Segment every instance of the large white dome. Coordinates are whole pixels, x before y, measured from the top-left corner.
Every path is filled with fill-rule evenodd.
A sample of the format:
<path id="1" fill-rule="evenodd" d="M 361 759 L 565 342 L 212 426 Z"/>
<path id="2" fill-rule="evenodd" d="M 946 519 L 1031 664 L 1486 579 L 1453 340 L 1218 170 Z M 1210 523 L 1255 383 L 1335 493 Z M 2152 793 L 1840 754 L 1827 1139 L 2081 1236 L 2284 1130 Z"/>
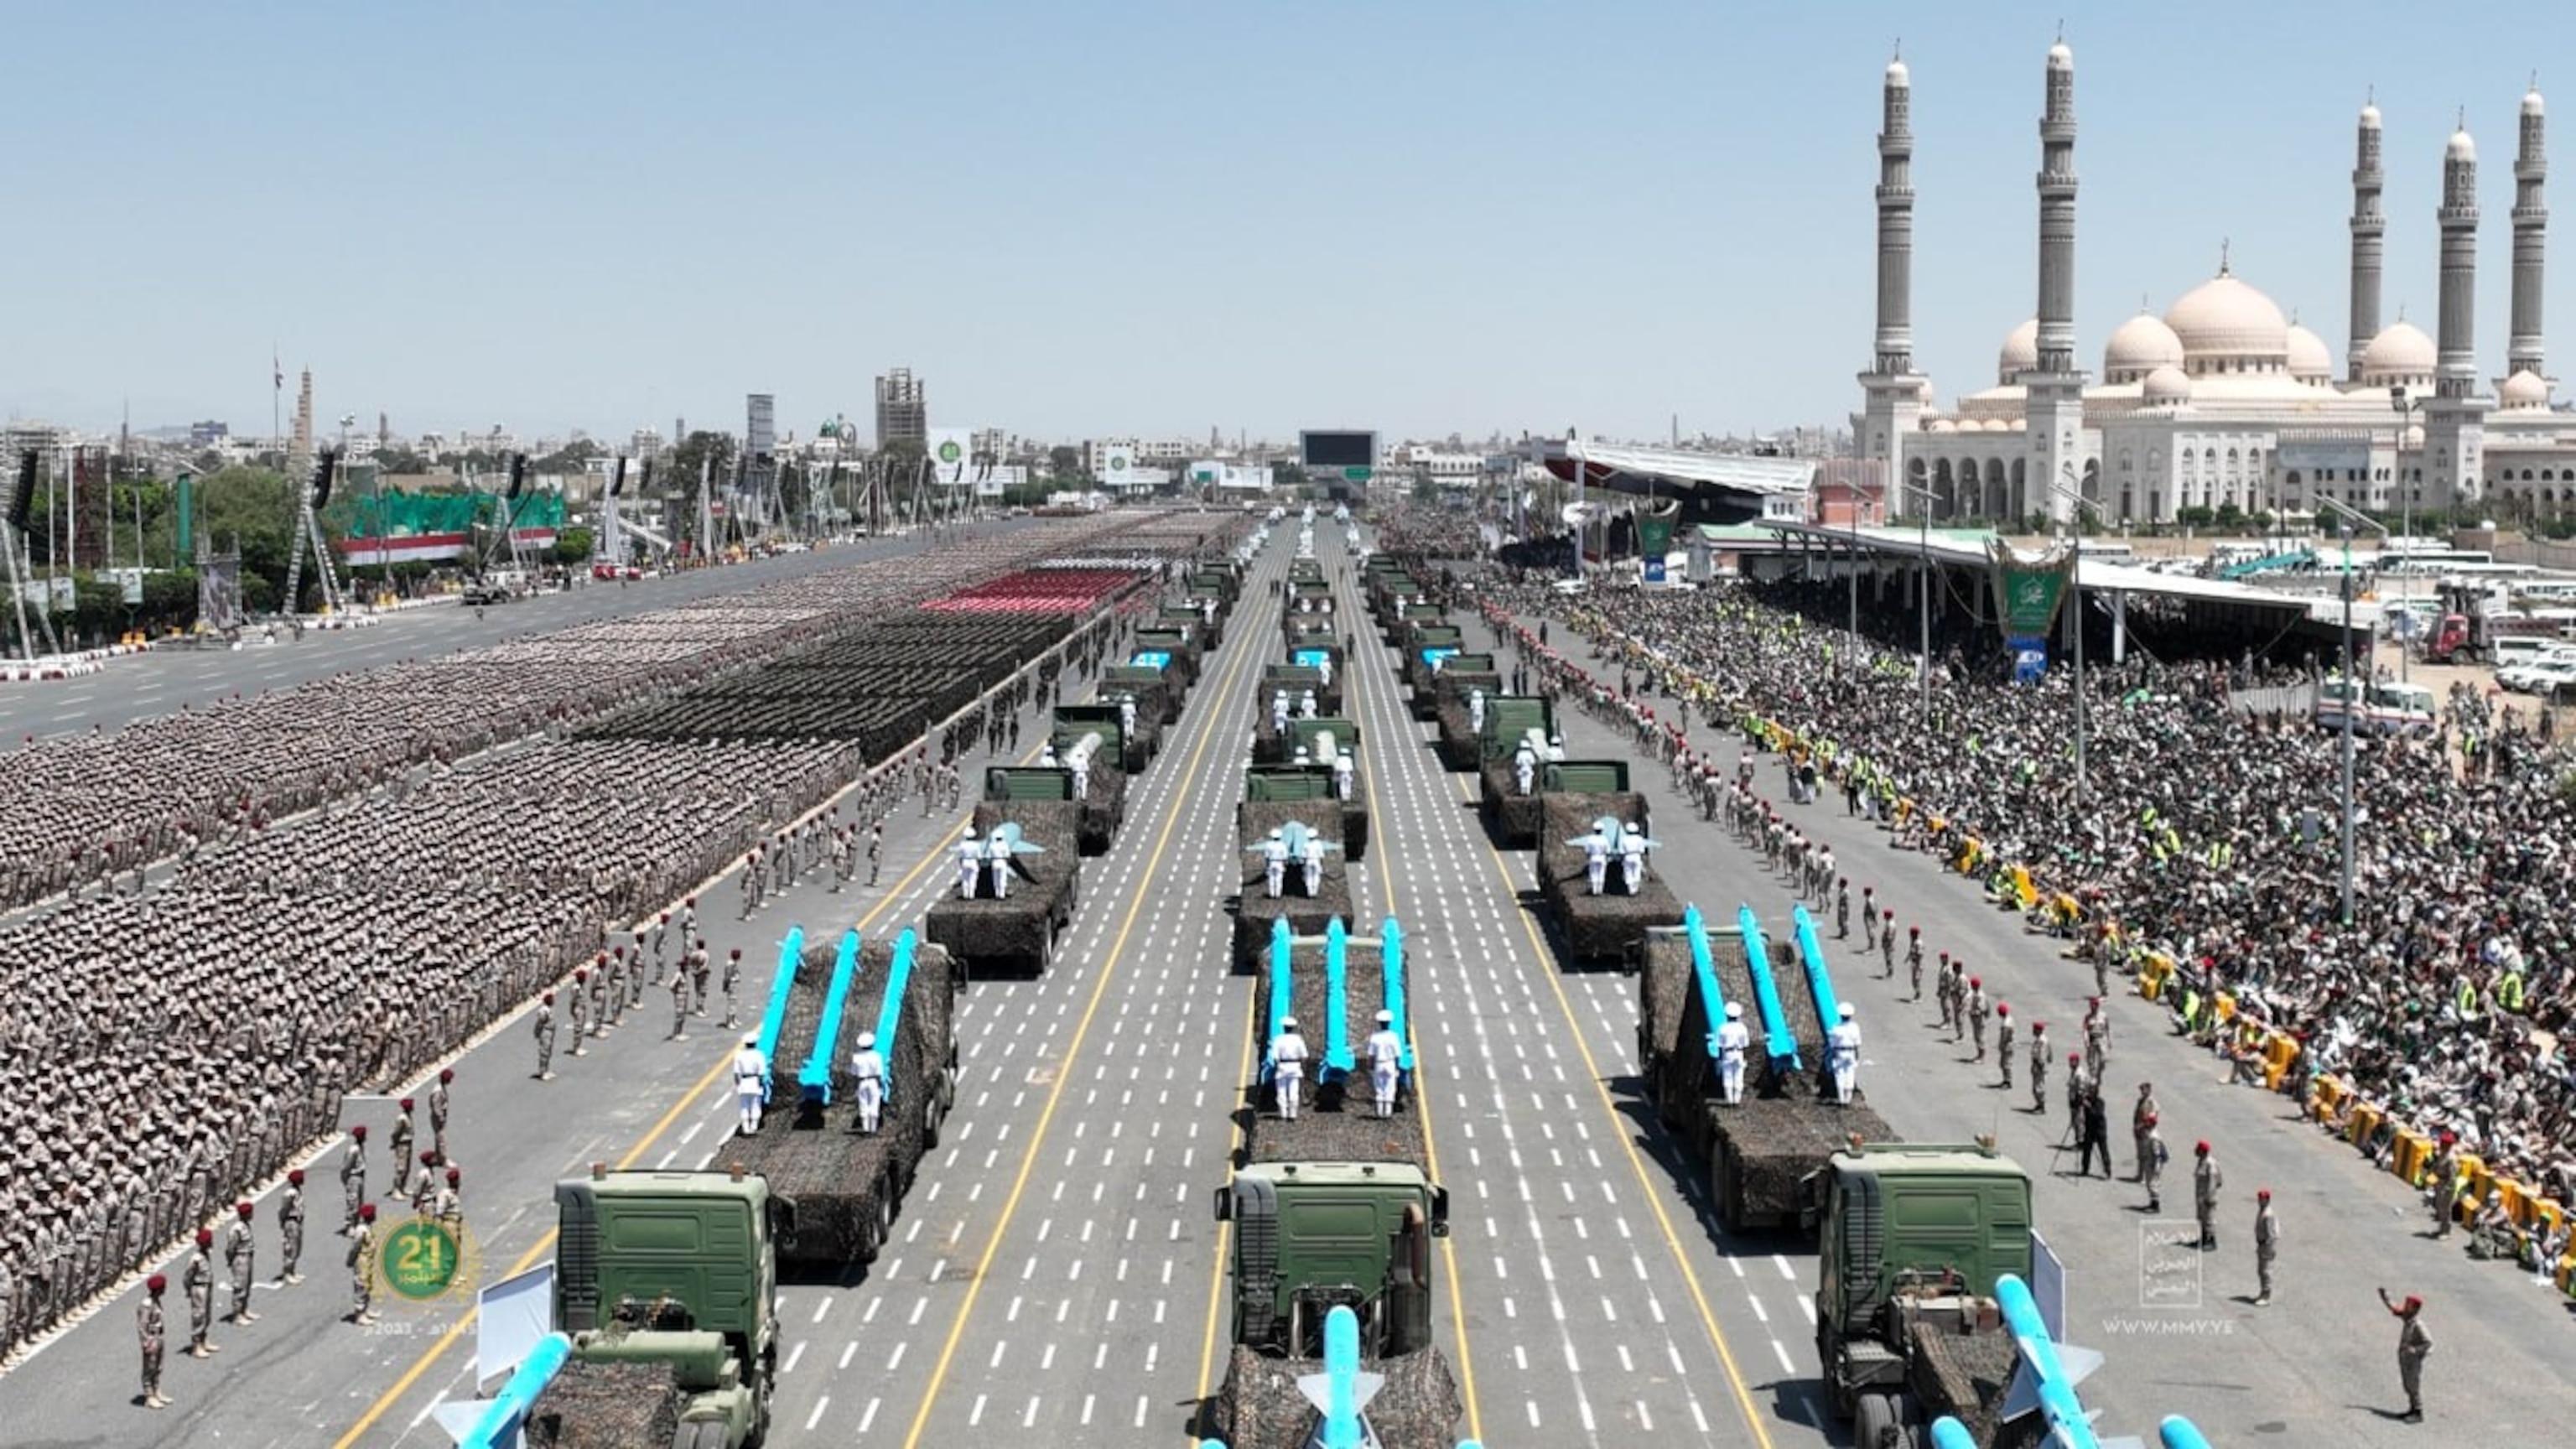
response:
<path id="1" fill-rule="evenodd" d="M 2401 320 L 2382 330 L 2366 347 L 2362 361 L 2363 381 L 2369 385 L 2429 378 L 2434 373 L 2438 350 L 2430 337 L 2412 324 Z"/>
<path id="2" fill-rule="evenodd" d="M 2195 371 L 2223 359 L 2279 363 L 2286 360 L 2288 323 L 2280 308 L 2267 296 L 2223 271 L 2178 299 L 2166 312 L 2164 322 L 2180 340 Z"/>
<path id="3" fill-rule="evenodd" d="M 2324 340 L 2317 333 L 2293 322 L 2287 332 L 2288 370 L 2293 377 L 2305 381 L 2332 381 L 2335 371 L 2332 354 Z"/>
<path id="4" fill-rule="evenodd" d="M 2188 401 L 2191 393 L 2191 383 L 2179 368 L 2168 365 L 2154 369 L 2144 378 L 2141 392 L 2142 400 L 2152 404 L 2178 403 Z"/>
<path id="5" fill-rule="evenodd" d="M 2115 330 L 2106 343 L 2103 369 L 2104 381 L 2115 384 L 2138 380 L 2161 367 L 2181 367 L 2186 357 L 2184 346 L 2173 330 L 2153 314 L 2142 311 Z"/>
<path id="6" fill-rule="evenodd" d="M 2032 318 L 2015 327 L 2007 336 L 1999 350 L 1998 365 L 1998 385 L 2011 385 L 2019 381 L 2019 374 L 2036 369 L 2038 364 L 2037 339 L 2038 323 Z"/>

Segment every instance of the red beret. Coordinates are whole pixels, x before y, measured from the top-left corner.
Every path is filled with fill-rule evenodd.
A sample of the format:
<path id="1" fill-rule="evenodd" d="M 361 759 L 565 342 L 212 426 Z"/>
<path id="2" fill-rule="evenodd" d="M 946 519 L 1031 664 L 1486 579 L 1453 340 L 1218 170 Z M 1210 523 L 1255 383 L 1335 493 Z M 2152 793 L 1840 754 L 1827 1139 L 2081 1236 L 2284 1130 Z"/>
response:
<path id="1" fill-rule="evenodd" d="M 454 1077 L 453 1069 L 442 1068 L 437 1079 L 442 1083 L 451 1083 Z"/>
<path id="2" fill-rule="evenodd" d="M 2268 1188 L 2258 1189 L 2258 1200 L 2268 1202 L 2272 1195 Z"/>
<path id="3" fill-rule="evenodd" d="M 402 1109 L 407 1112 L 413 1109 L 415 1104 L 413 1098 L 407 1097 L 401 1098 L 399 1104 Z"/>
<path id="4" fill-rule="evenodd" d="M 210 1229 L 200 1228 L 194 1238 L 198 1246 L 203 1247 L 210 1246 L 214 1240 L 214 1235 Z"/>
<path id="5" fill-rule="evenodd" d="M 1982 984 L 1981 977 L 1970 977 L 1970 983 L 1973 988 L 1981 988 Z"/>
<path id="6" fill-rule="evenodd" d="M 305 1174 L 302 1168 L 290 1170 L 287 1176 L 290 1183 L 301 1186 L 305 1179 Z"/>
<path id="7" fill-rule="evenodd" d="M 554 1000 L 554 993 L 550 991 L 543 993 L 541 1000 L 543 1004 L 551 1005 Z"/>
<path id="8" fill-rule="evenodd" d="M 2195 1154 L 2205 1155 L 2211 1151 L 2210 1143 L 2204 1139 L 2195 1143 Z"/>
<path id="9" fill-rule="evenodd" d="M 247 1201 L 242 1201 L 237 1203 L 236 1209 L 238 1216 L 246 1219 L 251 1217 L 254 1211 L 253 1204 Z"/>
<path id="10" fill-rule="evenodd" d="M 1999 1016 L 2008 1016 L 2010 1011 L 2008 1002 L 1998 1001 L 1995 1008 L 1996 1012 Z"/>
<path id="11" fill-rule="evenodd" d="M 351 1134 L 355 1140 L 363 1141 L 367 1134 L 367 1128 L 363 1123 L 351 1127 Z"/>
<path id="12" fill-rule="evenodd" d="M 149 1293 L 157 1297 L 166 1291 L 167 1280 L 164 1275 L 156 1273 L 149 1277 L 146 1285 Z"/>
<path id="13" fill-rule="evenodd" d="M 445 1172 L 445 1180 L 452 1185 L 458 1184 L 461 1180 L 461 1170 L 451 1167 Z"/>
<path id="14" fill-rule="evenodd" d="M 359 1214 L 362 1220 L 371 1221 L 376 1217 L 377 1211 L 375 1203 L 362 1204 L 359 1210 Z"/>

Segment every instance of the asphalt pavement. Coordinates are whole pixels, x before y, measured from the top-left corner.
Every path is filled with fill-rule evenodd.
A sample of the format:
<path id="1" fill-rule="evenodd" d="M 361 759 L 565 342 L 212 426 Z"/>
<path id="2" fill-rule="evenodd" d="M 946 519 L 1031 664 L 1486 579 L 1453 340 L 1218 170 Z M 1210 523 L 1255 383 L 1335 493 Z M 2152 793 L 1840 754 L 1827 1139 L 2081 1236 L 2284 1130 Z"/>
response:
<path id="1" fill-rule="evenodd" d="M 1938 1025 L 1933 1002 L 1909 1003 L 1903 970 L 1886 982 L 1858 936 L 1835 941 L 1830 910 L 1816 909 L 1844 999 L 1856 1001 L 1866 1045 L 1860 1085 L 1868 1102 L 1910 1141 L 1964 1141 L 1988 1131 L 2033 1175 L 2036 1226 L 2067 1265 L 2067 1336 L 2110 1357 L 2081 1391 L 2104 1433 L 2150 1436 L 2164 1414 L 2189 1416 L 2213 1443 L 2418 1444 L 2563 1433 L 2571 1324 L 2566 1299 L 2513 1267 L 2467 1259 L 2458 1236 L 2436 1245 L 2416 1196 L 2340 1142 L 2300 1123 L 2287 1097 L 2226 1084 L 2227 1065 L 2169 1031 L 2166 1012 L 2115 978 L 2108 1087 L 2118 1181 L 2078 1178 L 2064 1140 L 2064 1083 L 2052 1083 L 2050 1113 L 2029 1113 L 2026 1073 L 2009 1093 Z M 1634 982 L 1568 977 L 1569 989 L 1605 996 L 1584 1034 L 1644 1145 L 1671 1168 L 1676 1194 L 1716 1258 L 1714 1302 L 1726 1336 L 1755 1345 L 1737 1354 L 1779 1443 L 1813 1442 L 1818 1368 L 1811 1340 L 1814 1254 L 1789 1239 L 1723 1233 L 1694 1180 L 1705 1168 L 1677 1153 L 1634 1083 Z M 1755 786 L 1809 836 L 1830 843 L 1857 896 L 1864 885 L 1924 935 L 1927 957 L 1950 950 L 2025 1022 L 2044 1019 L 2062 1048 L 2075 1046 L 2093 972 L 1924 854 L 1892 849 L 1889 834 L 1848 814 L 1838 793 L 1815 805 L 1789 806 L 1781 760 L 1763 755 Z M 1771 926 L 1785 926 L 1797 898 L 1725 829 L 1686 810 L 1665 769 L 1637 758 L 1634 776 L 1653 804 L 1659 870 L 1682 898 L 1722 917 L 1749 902 Z M 2394 1354 L 2397 1330 L 2372 1290 L 2423 1296 L 2436 1351 L 2427 1371 L 2428 1424 L 2403 1425 Z M 2155 1083 L 2170 1154 L 2162 1216 L 2146 1215 L 2124 1111 L 2141 1080 Z M 2209 1139 L 2226 1177 L 2215 1252 L 2189 1250 L 2192 1145 Z M 2255 1309 L 2251 1224 L 2260 1187 L 2271 1188 L 2284 1236 L 2273 1305 Z M 1630 738 L 1571 708 L 1560 717 L 1574 756 L 1634 758 Z M 1555 629 L 1551 642 L 1598 675 L 1618 676 L 1567 629 Z M 1741 743 L 1702 724 L 1692 740 L 1732 769 Z"/>

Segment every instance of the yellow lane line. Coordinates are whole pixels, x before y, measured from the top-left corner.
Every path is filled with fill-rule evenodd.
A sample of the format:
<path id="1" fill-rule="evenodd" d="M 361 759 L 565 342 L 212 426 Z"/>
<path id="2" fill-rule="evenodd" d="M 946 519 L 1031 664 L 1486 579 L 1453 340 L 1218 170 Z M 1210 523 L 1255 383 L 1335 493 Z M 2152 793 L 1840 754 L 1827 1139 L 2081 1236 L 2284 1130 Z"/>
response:
<path id="1" fill-rule="evenodd" d="M 333 1449 L 349 1449 L 392 1408 L 475 1321 L 477 1310 L 470 1309 L 424 1351 L 420 1358 L 334 1443 Z M 689 1090 L 679 1097 L 638 1143 L 615 1164 L 620 1171 L 631 1167 L 672 1127 L 682 1113 L 708 1089 L 731 1061 L 730 1052 L 717 1060 Z M 877 905 L 860 917 L 856 925 L 863 930 L 907 892 L 924 869 L 944 856 L 946 840 L 927 853 Z M 550 1228 L 502 1277 L 512 1277 L 529 1269 L 555 1245 L 556 1230 Z"/>
<path id="2" fill-rule="evenodd" d="M 1174 830 L 1195 787 L 1207 750 L 1220 732 L 1218 719 L 1210 718 L 1175 787 L 1160 833 L 1137 881 L 1131 902 L 1065 1053 L 1066 1069 L 1057 1073 L 997 1221 L 984 1248 L 905 1437 L 905 1449 L 916 1449 L 998 1251 L 1014 1218 L 1030 1176 L 1088 1032 L 1126 948 L 1130 933 L 1149 895 L 1148 886 L 1161 868 Z M 1221 711 L 1253 649 L 1246 648 L 1230 662 L 1208 708 Z"/>
<path id="3" fill-rule="evenodd" d="M 1611 1134 L 1628 1160 L 1659 1231 L 1675 1259 L 1697 1311 L 1759 1449 L 1774 1449 L 1774 1441 L 1712 1311 L 1707 1297 L 1626 1126 L 1574 1012 L 1534 912 L 1521 911 L 1522 923 L 1604 1111 L 1617 1129 Z M 1517 899 L 1518 886 L 1502 853 L 1488 838 L 1484 844 L 1507 890 Z M 1463 779 L 1455 782 L 1462 799 L 1476 799 Z"/>
<path id="4" fill-rule="evenodd" d="M 1231 1217 L 1220 1222 L 1215 1254 L 1210 1271 L 1209 1305 L 1204 1329 L 1196 1399 L 1204 1406 L 1210 1398 L 1214 1351 L 1223 1310 L 1231 1246 Z M 1246 997 L 1238 1069 L 1233 1079 L 1238 1093 L 1251 1079 L 1254 1058 L 1252 1043 L 1259 992 L 1257 985 L 1255 992 Z M 1194 1432 L 1187 1436 L 1193 1445 L 1203 1442 Z"/>

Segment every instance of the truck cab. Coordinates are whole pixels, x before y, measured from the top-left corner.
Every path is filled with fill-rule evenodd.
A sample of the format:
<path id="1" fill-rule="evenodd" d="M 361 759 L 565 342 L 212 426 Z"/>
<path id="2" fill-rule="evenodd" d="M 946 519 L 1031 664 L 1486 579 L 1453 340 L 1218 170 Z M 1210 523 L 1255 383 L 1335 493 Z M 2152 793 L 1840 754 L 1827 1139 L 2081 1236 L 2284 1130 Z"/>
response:
<path id="1" fill-rule="evenodd" d="M 1856 1144 L 1836 1154 L 1809 1181 L 1809 1210 L 1820 1228 L 1815 1309 L 1817 1344 L 1830 1404 L 1838 1417 L 1859 1417 L 1867 1428 L 1907 1422 L 1917 1325 L 1954 1336 L 1995 1330 L 1999 1323 L 1994 1300 L 1997 1280 L 2006 1273 L 2028 1278 L 2033 1257 L 2029 1174 L 1985 1140 L 1968 1145 Z"/>
<path id="2" fill-rule="evenodd" d="M 1324 1318 L 1333 1306 L 1351 1306 L 1363 1322 L 1363 1345 L 1372 1357 L 1396 1357 L 1431 1346 L 1432 1239 L 1448 1235 L 1448 1195 L 1417 1167 L 1403 1162 L 1368 1163 L 1266 1163 L 1246 1165 L 1214 1197 L 1215 1218 L 1234 1225 L 1231 1262 L 1234 1342 L 1299 1358 L 1320 1357 Z"/>

